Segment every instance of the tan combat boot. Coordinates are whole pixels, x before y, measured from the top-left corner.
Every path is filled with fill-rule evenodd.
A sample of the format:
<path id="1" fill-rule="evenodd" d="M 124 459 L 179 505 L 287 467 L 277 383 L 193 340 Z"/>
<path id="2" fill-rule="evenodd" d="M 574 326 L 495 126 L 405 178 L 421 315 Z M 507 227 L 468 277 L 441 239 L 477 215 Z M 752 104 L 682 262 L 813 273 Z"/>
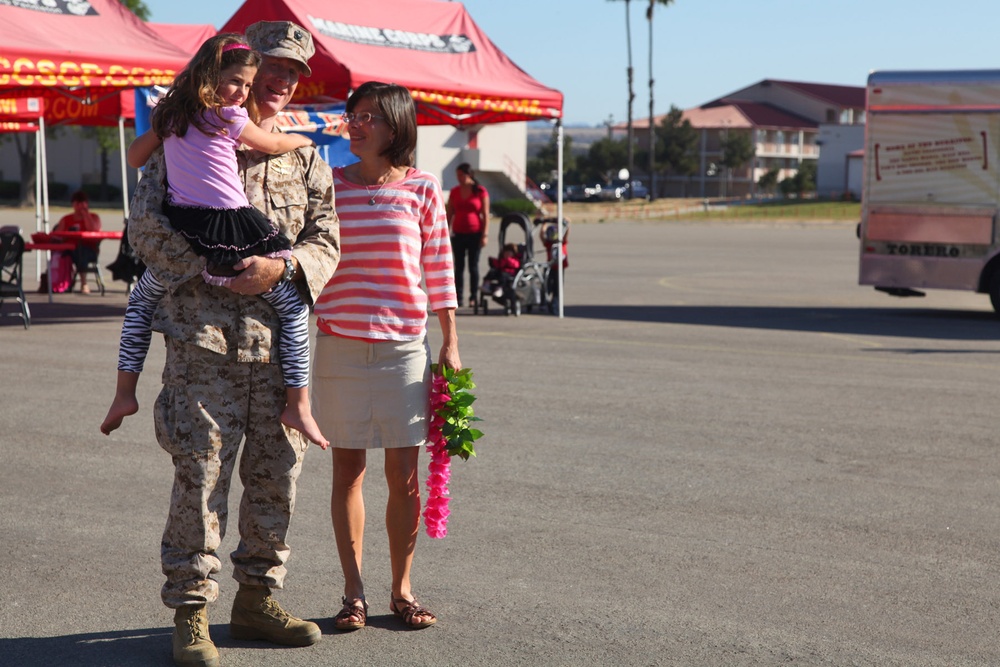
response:
<path id="1" fill-rule="evenodd" d="M 205 605 L 186 605 L 176 609 L 174 618 L 175 628 L 173 635 L 173 657 L 176 665 L 183 667 L 217 667 L 219 663 L 219 654 L 209 635 L 209 627 Z"/>
<path id="2" fill-rule="evenodd" d="M 268 587 L 258 587 L 241 584 L 233 605 L 230 629 L 232 638 L 243 640 L 261 640 L 288 646 L 307 646 L 318 642 L 322 636 L 319 626 L 314 623 L 291 616 L 272 598 Z"/>

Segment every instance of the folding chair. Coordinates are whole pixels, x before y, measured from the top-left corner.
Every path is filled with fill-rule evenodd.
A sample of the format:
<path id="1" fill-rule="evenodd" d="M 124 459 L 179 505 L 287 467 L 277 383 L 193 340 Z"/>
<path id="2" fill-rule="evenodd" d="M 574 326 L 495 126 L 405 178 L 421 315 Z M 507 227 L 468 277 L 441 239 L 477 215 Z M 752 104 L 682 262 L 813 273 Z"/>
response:
<path id="1" fill-rule="evenodd" d="M 19 227 L 13 226 L 0 227 L 0 313 L 5 299 L 12 297 L 17 299 L 21 307 L 21 313 L 25 329 L 30 327 L 30 310 L 23 290 L 22 273 L 22 265 L 25 243 Z"/>
<path id="2" fill-rule="evenodd" d="M 95 276 L 95 280 L 101 296 L 105 295 L 106 288 L 103 278 L 102 270 L 99 264 L 99 248 L 98 251 L 98 258 L 94 261 L 88 263 L 82 269 L 78 269 L 74 262 L 69 291 L 73 291 L 76 287 L 78 278 L 80 273 L 91 273 Z"/>

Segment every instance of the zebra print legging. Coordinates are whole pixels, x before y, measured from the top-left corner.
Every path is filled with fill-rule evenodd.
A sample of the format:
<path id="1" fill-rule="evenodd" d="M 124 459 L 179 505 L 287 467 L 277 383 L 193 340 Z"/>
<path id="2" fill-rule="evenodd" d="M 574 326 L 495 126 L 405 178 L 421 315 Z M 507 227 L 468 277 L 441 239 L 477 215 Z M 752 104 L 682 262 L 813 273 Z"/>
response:
<path id="1" fill-rule="evenodd" d="M 310 358 L 308 327 L 309 309 L 299 296 L 291 282 L 284 282 L 260 296 L 276 310 L 280 323 L 278 347 L 283 375 L 286 387 L 299 388 L 307 386 Z M 140 278 L 131 292 L 124 318 L 120 342 L 118 370 L 136 373 L 141 373 L 151 340 L 153 315 L 157 305 L 166 292 L 166 288 L 148 269 Z"/>

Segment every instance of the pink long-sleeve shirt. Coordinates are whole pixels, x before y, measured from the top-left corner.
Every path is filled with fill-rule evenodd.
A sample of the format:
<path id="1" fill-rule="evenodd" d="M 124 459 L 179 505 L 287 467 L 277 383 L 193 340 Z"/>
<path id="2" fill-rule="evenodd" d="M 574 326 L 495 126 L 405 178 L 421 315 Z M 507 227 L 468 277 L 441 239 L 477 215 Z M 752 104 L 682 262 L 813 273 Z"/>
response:
<path id="1" fill-rule="evenodd" d="M 425 336 L 428 306 L 433 311 L 457 307 L 452 254 L 441 187 L 435 176 L 412 168 L 401 181 L 386 184 L 377 192 L 345 179 L 343 168 L 333 168 L 336 209 L 340 222 L 341 260 L 333 276 L 314 305 L 319 329 L 325 333 L 369 340 L 412 341 Z M 368 205 L 373 193 L 377 205 Z"/>

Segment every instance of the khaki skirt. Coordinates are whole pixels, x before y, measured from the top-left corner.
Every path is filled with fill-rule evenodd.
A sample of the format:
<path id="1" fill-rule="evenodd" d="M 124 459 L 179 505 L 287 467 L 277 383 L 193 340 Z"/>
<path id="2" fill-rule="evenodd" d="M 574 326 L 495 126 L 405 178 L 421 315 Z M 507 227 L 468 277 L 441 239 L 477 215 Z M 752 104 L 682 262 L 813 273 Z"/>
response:
<path id="1" fill-rule="evenodd" d="M 426 338 L 408 342 L 371 342 L 320 333 L 317 336 L 312 389 L 313 414 L 322 431 L 334 447 L 351 449 L 398 448 L 424 445 L 428 433 L 430 373 L 430 351 Z"/>

